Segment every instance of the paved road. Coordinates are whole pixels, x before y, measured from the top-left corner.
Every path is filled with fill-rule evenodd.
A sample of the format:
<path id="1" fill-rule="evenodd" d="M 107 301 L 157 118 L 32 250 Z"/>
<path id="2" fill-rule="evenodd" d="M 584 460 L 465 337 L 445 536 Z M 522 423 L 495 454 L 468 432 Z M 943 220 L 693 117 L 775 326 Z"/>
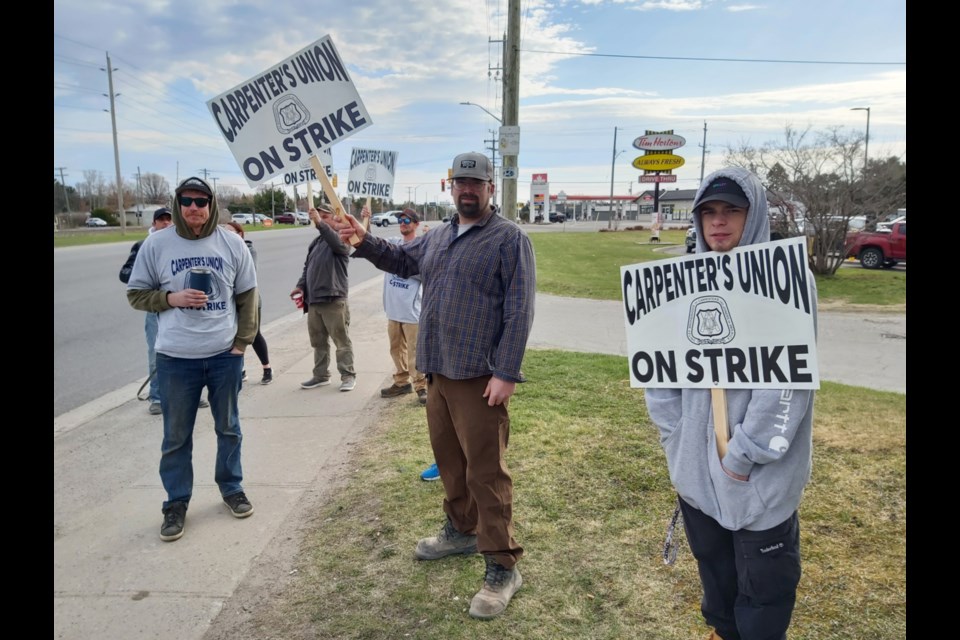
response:
<path id="1" fill-rule="evenodd" d="M 133 243 L 127 242 L 54 249 L 54 418 L 136 380 L 142 380 L 146 373 L 146 355 L 142 313 L 132 309 L 126 301 L 124 284 L 120 282 L 117 275 Z M 258 277 L 263 298 L 263 323 L 267 324 L 288 314 L 293 308 L 288 296 L 302 270 L 307 248 L 315 233 L 311 228 L 300 228 L 249 234 L 258 252 Z M 379 272 L 365 260 L 352 260 L 350 266 L 351 285 L 355 286 L 366 280 L 379 276 Z M 397 227 L 375 231 L 385 237 L 398 234 Z"/>

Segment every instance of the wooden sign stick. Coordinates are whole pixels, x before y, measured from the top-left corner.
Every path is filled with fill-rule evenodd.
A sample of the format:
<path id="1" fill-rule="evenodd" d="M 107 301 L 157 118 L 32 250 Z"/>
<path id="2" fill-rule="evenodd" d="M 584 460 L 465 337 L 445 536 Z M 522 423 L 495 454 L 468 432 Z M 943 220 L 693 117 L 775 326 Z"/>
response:
<path id="1" fill-rule="evenodd" d="M 370 221 L 372 217 L 372 198 L 368 196 L 366 200 L 366 208 L 369 210 L 371 215 L 363 220 L 365 230 L 369 230 Z"/>
<path id="2" fill-rule="evenodd" d="M 343 220 L 344 209 L 328 177 L 324 168 L 316 156 L 310 156 L 310 162 L 321 183 L 324 192 L 331 205 L 334 217 L 338 220 Z M 351 245 L 356 246 L 361 242 L 355 233 L 349 240 Z"/>
<path id="3" fill-rule="evenodd" d="M 713 388 L 711 392 L 713 415 L 717 449 L 721 460 L 725 457 L 730 434 L 729 433 L 727 405 L 725 389 L 721 389 Z"/>
<path id="4" fill-rule="evenodd" d="M 308 180 L 306 184 L 307 192 L 308 210 L 314 207 L 313 198 L 312 181 Z"/>

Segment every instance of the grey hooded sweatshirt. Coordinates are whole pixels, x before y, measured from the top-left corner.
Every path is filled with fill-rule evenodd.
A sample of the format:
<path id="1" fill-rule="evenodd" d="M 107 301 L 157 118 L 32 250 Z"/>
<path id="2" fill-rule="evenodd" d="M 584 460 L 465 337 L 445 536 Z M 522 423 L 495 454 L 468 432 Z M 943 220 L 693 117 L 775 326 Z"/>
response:
<path id="1" fill-rule="evenodd" d="M 650 389 L 644 391 L 650 417 L 659 429 L 672 484 L 684 500 L 729 530 L 766 530 L 786 520 L 798 507 L 811 473 L 814 390 L 727 389 L 728 422 L 731 434 L 727 452 L 722 461 L 723 467 L 739 475 L 748 477 L 747 481 L 736 480 L 724 472 L 717 452 L 710 389 Z M 732 178 L 742 189 L 750 202 L 743 235 L 738 246 L 767 242 L 770 234 L 766 193 L 758 178 L 743 168 L 727 168 L 713 173 L 703 180 L 697 196 L 718 177 Z M 711 251 L 705 242 L 700 214 L 694 213 L 698 252 Z M 807 280 L 814 286 L 812 298 L 813 316 L 816 322 L 816 294 L 814 280 L 811 274 Z"/>
<path id="2" fill-rule="evenodd" d="M 127 293 L 128 301 L 134 309 L 159 313 L 159 329 L 155 347 L 157 352 L 173 357 L 192 359 L 211 357 L 235 347 L 243 351 L 256 337 L 259 322 L 257 284 L 254 260 L 244 241 L 237 234 L 219 227 L 219 214 L 216 198 L 211 198 L 209 219 L 197 235 L 187 225 L 176 200 L 172 212 L 173 226 L 149 235 L 142 243 L 128 283 Z M 193 266 L 210 268 L 212 276 L 212 290 L 205 308 L 174 308 L 168 303 L 167 295 L 190 287 L 190 270 Z"/>

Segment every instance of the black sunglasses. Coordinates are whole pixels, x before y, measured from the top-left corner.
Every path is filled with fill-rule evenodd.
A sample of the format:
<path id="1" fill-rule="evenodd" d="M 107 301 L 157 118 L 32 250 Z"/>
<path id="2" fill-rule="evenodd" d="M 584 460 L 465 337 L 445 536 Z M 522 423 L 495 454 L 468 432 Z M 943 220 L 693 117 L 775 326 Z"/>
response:
<path id="1" fill-rule="evenodd" d="M 407 217 L 403 217 L 399 218 L 399 223 L 402 224 L 408 224 L 412 223 L 412 219 Z"/>
<path id="2" fill-rule="evenodd" d="M 188 207 L 194 202 L 198 208 L 202 208 L 207 206 L 211 199 L 207 197 L 195 197 L 179 196 L 178 200 L 182 208 L 183 207 Z"/>

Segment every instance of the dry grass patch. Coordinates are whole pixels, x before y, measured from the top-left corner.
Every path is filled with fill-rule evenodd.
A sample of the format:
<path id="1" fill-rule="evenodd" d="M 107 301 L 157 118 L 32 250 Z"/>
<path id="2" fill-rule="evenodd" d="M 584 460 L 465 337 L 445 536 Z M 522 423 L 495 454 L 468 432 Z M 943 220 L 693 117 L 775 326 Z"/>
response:
<path id="1" fill-rule="evenodd" d="M 675 504 L 656 430 L 648 420 L 641 390 L 630 389 L 623 357 L 529 350 L 523 367 L 529 378 L 511 402 L 512 429 L 507 461 L 515 480 L 515 534 L 527 552 L 520 565 L 525 584 L 502 618 L 483 623 L 468 618 L 469 601 L 481 584 L 484 566 L 480 557 L 455 557 L 433 562 L 416 562 L 412 554 L 417 538 L 437 533 L 442 523 L 442 486 L 417 480 L 419 471 L 432 462 L 423 409 L 411 402 L 397 401 L 377 430 L 358 450 L 351 481 L 321 512 L 316 529 L 306 537 L 291 585 L 253 618 L 256 638 L 324 638 L 387 639 L 405 638 L 628 639 L 690 640 L 706 633 L 699 611 L 700 588 L 695 564 L 682 538 L 676 565 L 665 566 L 660 557 L 666 526 Z M 905 396 L 825 383 L 817 398 L 813 479 L 800 512 L 804 569 L 790 639 L 905 638 Z"/>

